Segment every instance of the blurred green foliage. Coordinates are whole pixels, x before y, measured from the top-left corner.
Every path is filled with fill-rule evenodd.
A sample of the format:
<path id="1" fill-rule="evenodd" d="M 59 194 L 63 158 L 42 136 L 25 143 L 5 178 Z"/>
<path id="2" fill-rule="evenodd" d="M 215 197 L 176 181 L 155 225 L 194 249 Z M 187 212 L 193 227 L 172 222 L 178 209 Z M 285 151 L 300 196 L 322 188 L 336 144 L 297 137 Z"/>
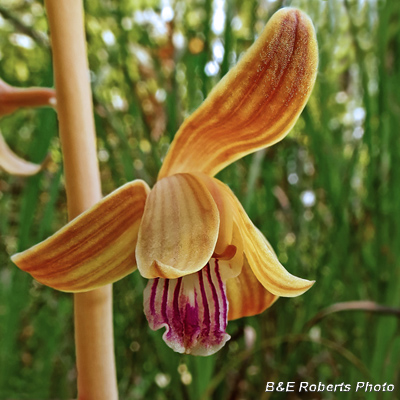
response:
<path id="1" fill-rule="evenodd" d="M 310 14 L 318 34 L 320 61 L 317 83 L 309 103 L 291 134 L 281 143 L 239 161 L 219 174 L 244 204 L 251 218 L 269 239 L 283 264 L 294 274 L 317 281 L 313 288 L 299 298 L 281 299 L 262 315 L 228 323 L 231 340 L 218 354 L 204 359 L 175 354 L 161 340 L 161 331 L 150 332 L 142 308 L 142 293 L 145 283 L 137 272 L 114 285 L 115 335 L 120 399 L 308 399 L 396 399 L 396 392 L 363 393 L 264 393 L 266 382 L 350 383 L 354 388 L 358 380 L 379 384 L 387 382 L 399 388 L 400 344 L 398 312 L 347 310 L 315 319 L 320 311 L 339 302 L 369 300 L 398 310 L 400 306 L 400 159 L 400 142 L 397 135 L 400 124 L 400 2 L 386 0 L 300 0 L 286 1 L 248 0 L 86 0 L 85 4 L 87 37 L 103 190 L 105 195 L 127 181 L 140 177 L 152 185 L 168 146 L 183 119 L 196 109 L 212 88 L 256 38 L 273 12 L 281 6 L 295 6 Z M 40 162 L 49 151 L 54 161 L 48 170 L 30 179 L 11 177 L 0 171 L 0 399 L 70 399 L 76 396 L 71 296 L 40 285 L 10 263 L 9 256 L 51 235 L 66 222 L 66 206 L 56 114 L 51 110 L 23 110 L 0 121 L 0 130 L 14 150 L 31 161 Z M 0 77 L 16 86 L 52 86 L 52 69 L 47 24 L 42 1 L 5 0 L 0 7 Z"/>

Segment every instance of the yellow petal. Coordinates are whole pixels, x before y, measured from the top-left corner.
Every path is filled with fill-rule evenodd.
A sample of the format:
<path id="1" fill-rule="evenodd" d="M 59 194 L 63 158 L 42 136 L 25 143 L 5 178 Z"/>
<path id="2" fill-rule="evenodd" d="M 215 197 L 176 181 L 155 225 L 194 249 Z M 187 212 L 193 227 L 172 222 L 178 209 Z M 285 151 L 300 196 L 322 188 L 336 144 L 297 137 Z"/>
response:
<path id="1" fill-rule="evenodd" d="M 248 259 L 251 268 L 257 278 L 264 286 L 270 292 L 279 296 L 288 297 L 294 297 L 302 294 L 312 287 L 315 281 L 311 281 L 297 277 L 291 274 L 282 266 L 268 241 L 264 236 L 252 223 L 245 213 L 242 218 L 243 224 L 241 228 L 247 232 L 244 234 L 245 254 Z"/>
<path id="2" fill-rule="evenodd" d="M 312 90 L 316 78 L 318 59 L 316 36 L 311 20 L 302 11 L 291 8 L 285 8 L 273 15 L 259 38 L 238 63 L 218 84 L 198 110 L 185 121 L 176 135 L 159 174 L 159 179 L 180 172 L 203 172 L 212 176 L 231 163 L 245 155 L 278 142 L 290 131 L 304 107 Z"/>
<path id="3" fill-rule="evenodd" d="M 229 258 L 232 248 L 233 222 L 233 216 L 230 203 L 223 194 L 220 189 L 218 184 L 212 179 L 210 179 L 203 174 L 195 174 L 194 175 L 200 179 L 206 185 L 216 204 L 219 212 L 220 221 L 218 237 L 214 252 L 214 257 L 219 259 L 224 258 Z"/>
<path id="4" fill-rule="evenodd" d="M 274 295 L 286 297 L 292 297 L 300 295 L 310 288 L 315 282 L 299 278 L 289 273 L 280 263 L 271 246 L 263 235 L 252 223 L 239 201 L 229 188 L 221 182 L 213 178 L 207 179 L 213 179 L 217 182 L 231 203 L 235 223 L 238 225 L 243 241 L 245 255 L 254 274 L 260 283 L 269 291 Z"/>
<path id="5" fill-rule="evenodd" d="M 47 160 L 46 160 L 40 165 L 29 162 L 24 160 L 16 155 L 8 146 L 5 141 L 3 137 L 0 132 L 0 168 L 12 175 L 23 176 L 29 176 L 34 175 L 40 171 L 45 165 Z"/>
<path id="6" fill-rule="evenodd" d="M 30 88 L 19 88 L 8 85 L 7 83 L 0 79 L 0 116 L 10 114 L 20 108 L 27 107 L 32 107 L 51 106 L 55 105 L 56 99 L 56 95 L 54 90 L 49 88 L 32 87 Z"/>
<path id="7" fill-rule="evenodd" d="M 103 199 L 91 208 L 73 220 L 50 238 L 27 250 L 12 257 L 12 261 L 20 268 L 29 273 L 38 281 L 59 290 L 71 292 L 87 291 L 118 280 L 135 270 L 135 249 L 139 227 L 149 189 L 146 183 L 141 180 L 137 180 L 126 184 Z"/>
<path id="8" fill-rule="evenodd" d="M 152 190 L 147 200 L 142 222 L 140 227 L 136 255 L 139 272 L 146 278 L 150 279 L 159 277 L 169 279 L 173 279 L 196 272 L 205 266 L 211 258 L 214 251 L 218 235 L 219 223 L 218 209 L 210 193 L 202 181 L 192 174 L 179 174 L 159 180 Z"/>
<path id="9" fill-rule="evenodd" d="M 244 262 L 242 270 L 239 276 L 228 280 L 226 284 L 229 309 L 228 319 L 232 320 L 248 316 L 256 315 L 261 313 L 273 304 L 278 298 L 278 296 L 272 294 L 261 285 L 255 276 L 250 267 L 246 258 L 244 258 Z"/>

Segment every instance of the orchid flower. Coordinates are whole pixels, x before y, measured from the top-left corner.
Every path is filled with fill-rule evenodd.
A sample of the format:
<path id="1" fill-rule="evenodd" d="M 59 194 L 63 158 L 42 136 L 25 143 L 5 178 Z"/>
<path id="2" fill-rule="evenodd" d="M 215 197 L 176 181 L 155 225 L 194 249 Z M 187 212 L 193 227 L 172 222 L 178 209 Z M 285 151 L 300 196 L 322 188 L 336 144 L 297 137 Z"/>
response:
<path id="1" fill-rule="evenodd" d="M 0 78 L 0 117 L 10 114 L 23 107 L 32 107 L 51 106 L 55 104 L 55 90 L 47 88 L 17 88 L 9 85 Z M 10 174 L 14 175 L 29 176 L 37 173 L 45 166 L 47 159 L 40 165 L 29 162 L 22 159 L 13 152 L 8 146 L 0 132 L 0 168 Z"/>
<path id="2" fill-rule="evenodd" d="M 16 265 L 42 283 L 62 291 L 73 292 L 87 291 L 118 280 L 137 269 L 148 282 L 144 292 L 144 309 L 150 327 L 154 330 L 165 327 L 164 340 L 174 351 L 196 355 L 209 355 L 221 348 L 230 337 L 225 331 L 228 320 L 261 313 L 280 296 L 292 297 L 305 293 L 315 282 L 293 276 L 282 266 L 267 240 L 252 223 L 231 189 L 213 176 L 227 165 L 250 153 L 278 142 L 290 131 L 308 100 L 315 81 L 318 61 L 315 33 L 310 19 L 299 10 L 287 8 L 279 11 L 271 18 L 263 33 L 233 69 L 223 78 L 196 112 L 185 121 L 175 136 L 152 191 L 142 179 L 130 182 L 113 192 L 46 240 L 12 258 Z"/>

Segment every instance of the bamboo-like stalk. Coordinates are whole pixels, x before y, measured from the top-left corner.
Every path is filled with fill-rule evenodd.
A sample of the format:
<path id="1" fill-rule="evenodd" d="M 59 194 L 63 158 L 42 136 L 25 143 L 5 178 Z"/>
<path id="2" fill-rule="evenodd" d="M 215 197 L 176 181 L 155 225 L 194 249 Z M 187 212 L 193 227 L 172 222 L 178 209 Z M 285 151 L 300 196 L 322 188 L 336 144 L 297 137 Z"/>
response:
<path id="1" fill-rule="evenodd" d="M 53 54 L 54 70 L 60 133 L 63 155 L 69 218 L 72 219 L 101 199 L 101 188 L 96 150 L 92 102 L 86 48 L 82 0 L 45 0 L 49 23 Z M 75 332 L 78 381 L 78 400 L 118 400 L 114 354 L 112 318 L 112 285 L 94 291 L 75 295 Z"/>

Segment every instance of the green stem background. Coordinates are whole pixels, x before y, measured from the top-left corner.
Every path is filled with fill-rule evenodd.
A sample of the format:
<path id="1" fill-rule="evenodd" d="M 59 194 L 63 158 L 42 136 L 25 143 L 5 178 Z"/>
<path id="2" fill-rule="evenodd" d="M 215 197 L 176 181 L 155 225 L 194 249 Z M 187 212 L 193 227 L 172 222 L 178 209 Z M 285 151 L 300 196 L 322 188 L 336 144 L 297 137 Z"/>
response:
<path id="1" fill-rule="evenodd" d="M 162 341 L 160 332 L 150 332 L 142 308 L 142 293 L 145 283 L 137 272 L 114 285 L 114 322 L 119 392 L 121 399 L 205 399 L 287 399 L 288 393 L 264 393 L 266 382 L 348 383 L 354 387 L 358 381 L 399 386 L 400 344 L 398 310 L 400 306 L 400 200 L 400 142 L 397 134 L 400 124 L 400 4 L 396 1 L 327 0 L 259 1 L 225 0 L 224 8 L 228 23 L 218 35 L 211 28 L 215 5 L 214 1 L 173 2 L 174 21 L 167 23 L 164 34 L 156 34 L 162 8 L 158 0 L 145 0 L 141 2 L 86 0 L 86 26 L 103 194 L 138 176 L 153 185 L 166 149 L 182 120 L 198 106 L 206 94 L 255 38 L 273 12 L 282 5 L 297 6 L 309 14 L 316 26 L 320 52 L 319 74 L 311 99 L 293 131 L 284 141 L 261 153 L 251 155 L 222 171 L 218 177 L 232 187 L 253 220 L 271 242 L 284 266 L 296 275 L 317 281 L 312 289 L 299 298 L 281 299 L 262 315 L 229 323 L 228 330 L 233 339 L 214 357 L 194 358 L 173 353 Z M 31 161 L 38 162 L 50 151 L 55 162 L 49 170 L 27 180 L 0 173 L 0 399 L 70 399 L 76 396 L 72 297 L 37 284 L 11 264 L 8 256 L 49 236 L 66 222 L 67 216 L 56 117 L 51 109 L 24 110 L 0 121 L 0 129 L 12 148 Z M 26 2 L 10 1 L 7 10 L 0 7 L 0 76 L 12 85 L 52 85 L 51 55 L 45 34 L 48 30 L 42 4 L 38 1 Z M 396 392 L 360 393 L 323 393 L 323 399 L 395 400 Z M 225 45 L 218 75 L 208 77 L 204 68 L 212 59 L 217 39 Z M 336 313 L 334 304 L 366 300 L 374 303 L 360 303 L 359 310 L 353 303 Z M 315 195 L 315 204 L 307 208 L 302 200 L 309 190 Z M 193 50 L 194 37 L 204 41 L 200 54 Z M 31 39 L 28 46 L 22 47 L 20 33 Z M 183 40 L 183 48 L 173 47 Z"/>

